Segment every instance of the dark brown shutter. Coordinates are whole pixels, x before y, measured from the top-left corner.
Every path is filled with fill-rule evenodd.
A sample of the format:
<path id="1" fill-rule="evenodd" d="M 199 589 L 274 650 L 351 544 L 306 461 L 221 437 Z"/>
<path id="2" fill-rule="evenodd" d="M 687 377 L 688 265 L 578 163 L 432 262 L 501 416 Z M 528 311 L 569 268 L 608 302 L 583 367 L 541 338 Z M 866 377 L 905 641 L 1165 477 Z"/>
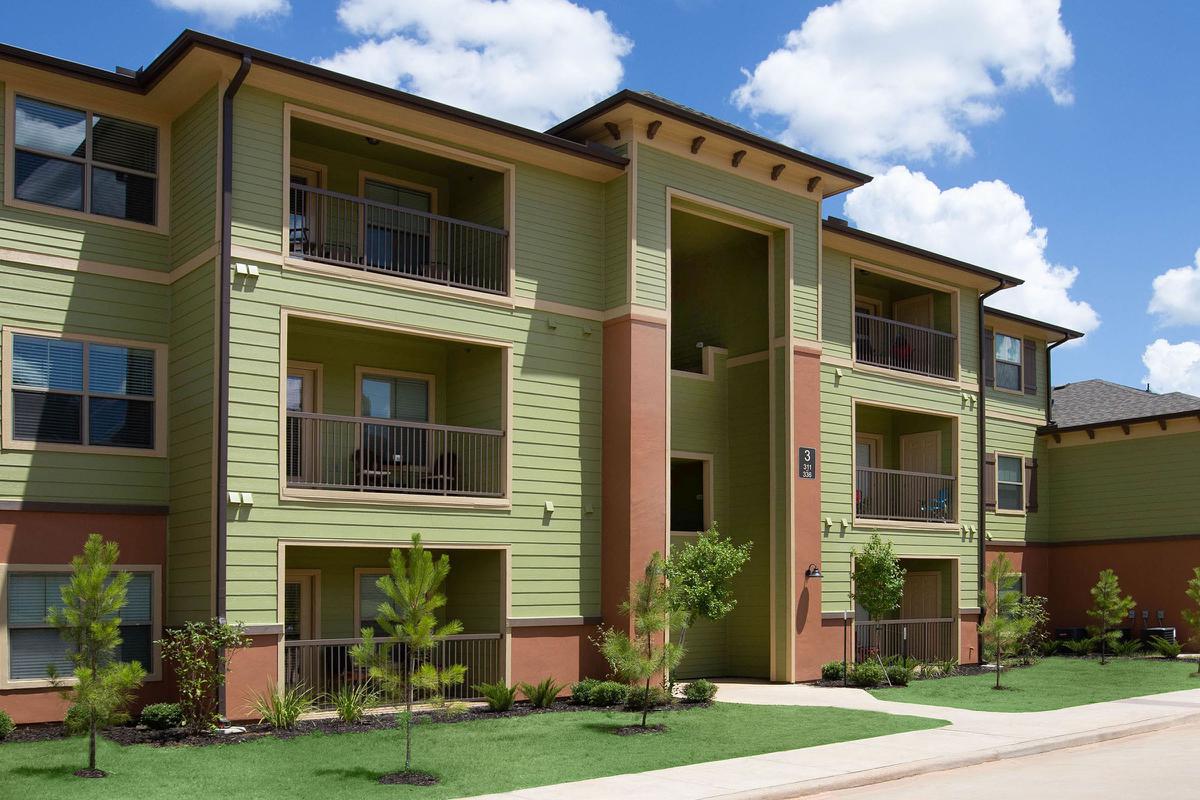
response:
<path id="1" fill-rule="evenodd" d="M 996 457 L 994 453 L 986 453 L 984 457 L 983 473 L 984 491 L 983 493 L 985 509 L 989 511 L 996 511 Z"/>
<path id="2" fill-rule="evenodd" d="M 988 387 L 994 387 L 995 383 L 995 366 L 994 343 L 994 335 L 992 329 L 985 329 L 983 344 L 983 357 L 985 385 Z"/>
<path id="3" fill-rule="evenodd" d="M 1037 393 L 1037 343 L 1028 339 L 1024 340 L 1023 367 L 1024 377 L 1023 375 L 1024 391 L 1025 394 L 1032 395 Z"/>
<path id="4" fill-rule="evenodd" d="M 1024 461 L 1024 470 L 1026 501 L 1026 511 L 1032 513 L 1038 512 L 1038 462 L 1036 458 L 1026 458 Z"/>

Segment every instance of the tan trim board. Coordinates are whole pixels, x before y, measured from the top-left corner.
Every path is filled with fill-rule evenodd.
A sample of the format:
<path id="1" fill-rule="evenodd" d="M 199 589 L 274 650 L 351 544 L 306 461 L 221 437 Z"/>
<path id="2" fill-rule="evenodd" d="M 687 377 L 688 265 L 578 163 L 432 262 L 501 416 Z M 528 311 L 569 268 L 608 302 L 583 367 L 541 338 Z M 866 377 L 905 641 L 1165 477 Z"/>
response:
<path id="1" fill-rule="evenodd" d="M 0 260 L 22 265 L 93 274 L 160 285 L 168 285 L 173 281 L 172 272 L 153 270 L 143 268 L 50 255 L 6 248 L 0 248 Z"/>
<path id="2" fill-rule="evenodd" d="M 574 317 L 595 322 L 602 322 L 605 317 L 605 312 L 597 310 L 555 302 L 521 296 L 514 296 L 512 302 L 513 309 L 531 310 Z"/>
<path id="3" fill-rule="evenodd" d="M 986 418 L 991 419 L 1026 424 L 1036 427 L 1040 427 L 1046 424 L 1045 417 L 1029 417 L 1000 410 L 994 410 L 989 406 L 986 411 Z"/>

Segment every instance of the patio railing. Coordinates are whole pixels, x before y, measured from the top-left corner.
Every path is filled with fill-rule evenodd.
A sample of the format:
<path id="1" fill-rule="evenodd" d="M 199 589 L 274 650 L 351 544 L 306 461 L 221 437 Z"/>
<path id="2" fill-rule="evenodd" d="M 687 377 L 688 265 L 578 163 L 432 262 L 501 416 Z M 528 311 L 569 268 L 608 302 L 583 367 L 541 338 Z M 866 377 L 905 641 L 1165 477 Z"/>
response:
<path id="1" fill-rule="evenodd" d="M 935 377 L 951 379 L 956 376 L 956 338 L 954 334 L 871 315 L 856 311 L 855 318 L 855 358 L 860 362 L 902 371 Z"/>
<path id="2" fill-rule="evenodd" d="M 299 184 L 291 184 L 289 248 L 293 257 L 500 295 L 508 292 L 508 234 L 506 230 Z"/>
<path id="3" fill-rule="evenodd" d="M 356 664 L 350 655 L 350 649 L 362 639 L 347 638 L 343 639 L 298 640 L 284 641 L 284 683 L 287 688 L 301 688 L 309 691 L 319 709 L 331 708 L 330 697 L 342 688 L 370 684 L 378 694 L 380 688 L 370 677 L 366 669 Z M 447 690 L 443 695 L 450 700 L 478 700 L 472 685 L 504 681 L 503 640 L 502 634 L 463 634 L 449 637 L 422 658 L 440 668 L 459 663 L 467 668 L 465 682 Z M 380 705 L 395 706 L 404 704 L 404 691 L 396 690 L 393 694 L 382 693 L 378 698 Z M 398 665 L 408 656 L 403 646 L 397 646 L 393 652 Z M 418 703 L 429 698 L 429 692 L 416 692 Z M 377 639 L 376 642 L 395 642 L 389 639 Z"/>
<path id="4" fill-rule="evenodd" d="M 951 522 L 955 521 L 955 478 L 951 476 L 867 467 L 858 467 L 856 471 L 855 496 L 855 516 L 862 519 L 876 519 L 900 521 Z"/>
<path id="5" fill-rule="evenodd" d="M 293 488 L 396 492 L 451 496 L 504 497 L 504 431 L 369 418 L 287 411 L 286 485 Z"/>
<path id="6" fill-rule="evenodd" d="M 928 618 L 930 619 L 886 620 L 877 622 L 854 620 L 855 663 L 859 663 L 874 658 L 877 654 L 881 657 L 906 656 L 922 662 L 943 661 L 955 658 L 954 618 Z"/>

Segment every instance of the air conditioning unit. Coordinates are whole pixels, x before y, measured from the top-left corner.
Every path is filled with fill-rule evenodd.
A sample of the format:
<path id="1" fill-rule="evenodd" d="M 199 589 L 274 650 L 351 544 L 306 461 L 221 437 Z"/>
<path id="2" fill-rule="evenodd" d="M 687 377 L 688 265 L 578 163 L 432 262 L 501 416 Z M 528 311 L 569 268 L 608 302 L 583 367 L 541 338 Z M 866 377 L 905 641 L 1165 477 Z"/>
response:
<path id="1" fill-rule="evenodd" d="M 1172 642 L 1176 641 L 1176 627 L 1148 627 L 1143 629 L 1143 639 L 1148 640 L 1153 637 L 1157 636 Z"/>

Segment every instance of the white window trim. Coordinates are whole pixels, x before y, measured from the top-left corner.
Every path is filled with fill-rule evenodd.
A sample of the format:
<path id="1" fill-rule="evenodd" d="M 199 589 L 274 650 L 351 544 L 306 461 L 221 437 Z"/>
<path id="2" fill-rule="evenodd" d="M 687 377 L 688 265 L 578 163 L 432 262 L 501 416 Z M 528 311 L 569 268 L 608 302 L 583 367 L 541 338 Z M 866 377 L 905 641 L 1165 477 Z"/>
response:
<path id="1" fill-rule="evenodd" d="M 5 130 L 9 132 L 4 145 L 4 205 L 40 213 L 165 235 L 170 233 L 169 207 L 170 189 L 170 120 L 158 120 L 133 113 L 124 108 L 115 108 L 103 102 L 96 102 L 89 97 L 63 97 L 48 99 L 46 90 L 39 88 L 28 89 L 23 85 L 8 83 L 5 92 Z M 33 100 L 95 113 L 106 114 L 131 122 L 155 128 L 157 132 L 157 160 L 155 214 L 155 223 L 151 224 L 43 204 L 20 199 L 15 196 L 15 100 L 18 95 Z"/>
<path id="2" fill-rule="evenodd" d="M 1024 395 L 1024 371 L 1025 367 L 1024 360 L 1024 338 L 998 329 L 993 329 L 992 333 L 993 339 L 991 356 L 993 363 L 993 386 L 997 391 L 1020 395 Z M 996 356 L 996 341 L 1001 336 L 1018 341 L 1019 360 L 1016 364 L 1018 376 L 1018 385 L 1016 389 L 1000 386 L 998 377 L 999 373 L 997 366 L 1002 363 L 1011 365 L 1015 362 L 1006 361 L 1002 362 Z"/>
<path id="3" fill-rule="evenodd" d="M 714 520 L 714 503 L 715 479 L 713 464 L 714 454 L 686 451 L 671 451 L 669 460 L 699 461 L 702 465 L 703 505 L 703 521 L 705 532 L 711 528 Z M 697 537 L 700 531 L 669 531 L 671 536 L 684 536 Z"/>
<path id="4" fill-rule="evenodd" d="M 50 573 L 71 574 L 71 564 L 12 564 L 0 563 L 0 690 L 35 688 L 53 688 L 50 679 L 11 679 L 10 674 L 10 663 L 8 615 L 8 575 L 12 573 Z M 151 618 L 151 665 L 145 665 L 147 671 L 146 682 L 162 680 L 162 662 L 160 648 L 155 642 L 162 638 L 163 591 L 162 580 L 162 567 L 158 565 L 132 564 L 115 564 L 112 570 L 130 572 L 147 572 L 151 574 L 152 613 Z M 71 676 L 60 680 L 61 685 L 74 685 L 77 681 Z"/>
<path id="5" fill-rule="evenodd" d="M 98 454 L 163 457 L 168 456 L 168 371 L 168 348 L 166 344 L 96 336 L 87 336 L 30 328 L 4 326 L 2 333 L 2 358 L 0 362 L 0 421 L 3 429 L 0 433 L 0 446 L 5 450 L 16 450 L 58 452 L 82 452 Z M 119 447 L 99 445 L 42 442 L 19 440 L 14 437 L 12 429 L 12 356 L 14 335 L 27 335 L 37 337 L 150 350 L 154 352 L 154 394 L 151 399 L 154 403 L 154 448 Z"/>
<path id="6" fill-rule="evenodd" d="M 1019 454 L 999 451 L 994 453 L 995 460 L 994 475 L 994 494 L 996 506 L 995 513 L 1005 515 L 1022 516 L 1026 514 L 1027 500 L 1027 489 L 1025 477 L 1025 467 L 1026 457 Z M 1012 458 L 1020 461 L 1021 471 L 1021 498 L 1020 509 L 1005 509 L 1001 507 L 999 488 L 1002 483 L 999 479 L 1001 458 Z M 1005 481 L 1004 485 L 1016 485 L 1015 483 Z"/>

